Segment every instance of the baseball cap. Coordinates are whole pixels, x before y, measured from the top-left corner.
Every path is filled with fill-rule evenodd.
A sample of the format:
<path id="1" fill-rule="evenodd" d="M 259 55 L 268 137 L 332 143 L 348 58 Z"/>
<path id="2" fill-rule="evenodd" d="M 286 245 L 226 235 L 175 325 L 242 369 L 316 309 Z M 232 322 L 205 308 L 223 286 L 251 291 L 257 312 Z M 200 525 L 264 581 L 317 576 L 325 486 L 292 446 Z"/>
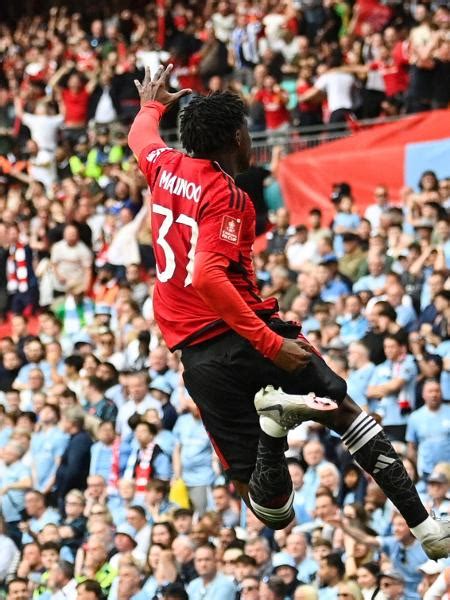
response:
<path id="1" fill-rule="evenodd" d="M 164 378 L 163 376 L 157 376 L 150 384 L 149 389 L 152 390 L 157 390 L 162 392 L 170 396 L 172 392 L 173 391 L 171 387 Z"/>
<path id="2" fill-rule="evenodd" d="M 285 552 L 279 552 L 274 555 L 272 560 L 273 572 L 278 568 L 282 566 L 286 566 L 290 567 L 296 571 L 297 569 L 295 561 L 292 556 Z"/>
<path id="3" fill-rule="evenodd" d="M 395 570 L 391 569 L 393 570 L 387 570 L 380 573 L 380 579 L 384 577 L 388 578 L 404 583 L 404 579 L 403 575 L 399 572 Z"/>
<path id="4" fill-rule="evenodd" d="M 119 526 L 116 530 L 115 535 L 119 535 L 119 534 L 128 536 L 133 542 L 136 547 L 137 543 L 135 537 L 137 532 L 136 531 L 132 526 L 127 523 L 123 523 L 123 524 Z"/>
<path id="5" fill-rule="evenodd" d="M 426 481 L 428 483 L 448 484 L 448 480 L 446 476 L 442 473 L 435 473 L 430 475 Z"/>
<path id="6" fill-rule="evenodd" d="M 80 331 L 82 332 L 77 333 L 72 340 L 74 346 L 77 344 L 87 344 L 94 345 L 94 343 L 91 337 L 85 332 Z"/>
<path id="7" fill-rule="evenodd" d="M 424 218 L 422 218 L 417 221 L 414 226 L 415 229 L 419 229 L 423 228 L 428 229 L 434 229 L 435 224 L 432 220 Z"/>
<path id="8" fill-rule="evenodd" d="M 96 315 L 104 315 L 111 316 L 111 308 L 108 306 L 103 304 L 99 304 L 97 305 L 96 305 L 94 313 Z"/>
<path id="9" fill-rule="evenodd" d="M 319 266 L 327 266 L 331 264 L 334 264 L 338 262 L 338 260 L 336 256 L 332 254 L 329 254 L 322 258 L 321 263 L 320 261 Z"/>

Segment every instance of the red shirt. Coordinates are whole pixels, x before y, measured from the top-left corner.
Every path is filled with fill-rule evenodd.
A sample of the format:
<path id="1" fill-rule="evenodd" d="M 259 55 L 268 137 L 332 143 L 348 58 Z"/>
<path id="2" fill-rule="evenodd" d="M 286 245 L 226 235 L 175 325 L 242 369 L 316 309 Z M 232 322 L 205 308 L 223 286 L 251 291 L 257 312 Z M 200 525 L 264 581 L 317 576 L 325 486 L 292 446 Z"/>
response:
<path id="1" fill-rule="evenodd" d="M 263 104 L 265 113 L 266 125 L 268 129 L 276 129 L 285 124 L 290 122 L 289 112 L 286 107 L 284 99 L 280 93 L 265 89 L 258 91 L 255 96 L 255 99 Z"/>
<path id="2" fill-rule="evenodd" d="M 171 350 L 214 337 L 230 328 L 217 313 L 206 305 L 192 285 L 194 257 L 198 252 L 213 252 L 224 256 L 231 261 L 228 273 L 229 280 L 245 302 L 256 312 L 275 313 L 277 301 L 270 299 L 263 302 L 258 295 L 251 254 L 255 235 L 255 212 L 252 202 L 246 193 L 236 187 L 234 180 L 223 172 L 217 163 L 204 159 L 193 159 L 178 151 L 153 143 L 140 152 L 139 165 L 146 177 L 152 193 L 151 222 L 157 268 L 157 280 L 154 291 L 153 304 L 156 319 L 165 340 Z"/>
<path id="3" fill-rule="evenodd" d="M 83 124 L 87 121 L 89 94 L 84 87 L 78 92 L 74 92 L 64 87 L 61 92 L 65 110 L 65 121 L 67 125 L 78 125 Z"/>

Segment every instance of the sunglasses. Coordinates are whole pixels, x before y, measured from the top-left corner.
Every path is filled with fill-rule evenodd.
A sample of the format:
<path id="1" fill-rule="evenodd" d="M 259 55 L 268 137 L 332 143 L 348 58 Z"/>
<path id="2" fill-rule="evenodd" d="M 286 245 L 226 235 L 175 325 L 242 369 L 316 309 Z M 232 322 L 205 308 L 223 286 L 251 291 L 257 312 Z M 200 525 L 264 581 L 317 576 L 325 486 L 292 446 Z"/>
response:
<path id="1" fill-rule="evenodd" d="M 259 587 L 255 585 L 253 586 L 248 586 L 242 587 L 240 588 L 242 592 L 247 591 L 256 591 L 260 588 Z"/>

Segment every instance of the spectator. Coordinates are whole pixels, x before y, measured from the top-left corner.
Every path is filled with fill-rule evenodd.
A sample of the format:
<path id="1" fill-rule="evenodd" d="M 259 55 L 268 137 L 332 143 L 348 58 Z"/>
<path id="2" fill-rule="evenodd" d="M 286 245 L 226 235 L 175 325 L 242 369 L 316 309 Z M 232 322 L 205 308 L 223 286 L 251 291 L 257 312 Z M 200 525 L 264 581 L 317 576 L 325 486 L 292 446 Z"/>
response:
<path id="1" fill-rule="evenodd" d="M 407 416 L 413 409 L 415 400 L 413 392 L 414 381 L 417 374 L 417 369 L 411 355 L 407 354 L 402 338 L 397 335 L 387 335 L 384 340 L 384 350 L 387 360 L 375 368 L 367 389 L 367 395 L 370 401 L 369 406 L 382 416 L 384 426 L 388 435 L 395 440 L 405 441 Z"/>
<path id="2" fill-rule="evenodd" d="M 61 600 L 65 599 L 70 600 L 75 600 L 77 596 L 77 582 L 74 576 L 74 572 L 73 565 L 69 562 L 61 560 L 52 565 L 52 566 L 49 570 L 49 575 L 47 585 L 49 590 L 52 592 L 50 596 L 51 600 Z"/>
<path id="3" fill-rule="evenodd" d="M 70 290 L 75 290 L 79 285 L 84 290 L 88 289 L 91 278 L 92 255 L 87 247 L 80 239 L 78 231 L 75 225 L 67 224 L 64 229 L 64 235 L 63 240 L 54 244 L 51 255 L 51 259 L 55 275 L 54 288 L 57 293 L 64 293 Z"/>
<path id="4" fill-rule="evenodd" d="M 320 586 L 319 600 L 330 598 L 338 594 L 339 585 L 343 580 L 345 573 L 345 568 L 339 555 L 331 553 L 321 559 L 319 567 L 318 575 L 321 587 Z"/>
<path id="5" fill-rule="evenodd" d="M 191 581 L 186 589 L 190 600 L 194 600 L 200 596 L 206 599 L 234 600 L 236 589 L 233 583 L 226 577 L 217 572 L 216 565 L 215 548 L 210 545 L 203 545 L 196 548 L 194 561 L 196 570 L 199 575 L 199 577 Z"/>
<path id="6" fill-rule="evenodd" d="M 9 255 L 6 262 L 6 272 L 7 288 L 9 309 L 14 313 L 23 313 L 27 316 L 33 314 L 38 304 L 38 294 L 37 281 L 32 262 L 32 253 L 29 245 L 24 245 L 20 240 L 18 224 L 13 223 L 8 226 L 7 231 L 7 238 L 9 249 Z"/>
<path id="7" fill-rule="evenodd" d="M 56 473 L 56 482 L 58 493 L 58 499 L 59 505 L 62 505 L 64 497 L 69 490 L 74 489 L 85 489 L 87 476 L 89 471 L 90 451 L 92 441 L 89 435 L 84 428 L 85 419 L 82 412 L 79 408 L 74 407 L 63 413 L 61 424 L 62 430 L 70 436 L 67 446 L 61 458 L 61 462 Z"/>
<path id="8" fill-rule="evenodd" d="M 19 526 L 25 506 L 24 502 L 25 496 L 25 490 L 31 487 L 31 474 L 29 468 L 25 466 L 21 460 L 25 452 L 25 448 L 12 441 L 7 444 L 3 450 L 3 460 L 6 467 L 2 475 L 0 482 L 0 488 L 2 493 L 1 504 L 3 517 L 5 521 L 6 533 L 14 542 L 16 546 L 21 547 L 21 539 L 22 535 Z"/>
<path id="9" fill-rule="evenodd" d="M 162 412 L 159 404 L 149 393 L 147 376 L 145 372 L 140 372 L 131 374 L 128 379 L 128 388 L 129 398 L 125 404 L 120 408 L 117 418 L 117 430 L 125 439 L 131 431 L 127 420 L 135 413 L 142 415 L 147 410 L 151 408 L 157 409 L 159 414 Z"/>
<path id="10" fill-rule="evenodd" d="M 406 438 L 409 456 L 417 463 L 419 471 L 425 480 L 433 471 L 436 465 L 448 456 L 447 437 L 444 432 L 445 424 L 448 419 L 448 405 L 442 403 L 441 389 L 439 383 L 433 380 L 429 380 L 424 383 L 422 394 L 425 405 L 412 413 L 408 420 Z"/>
<path id="11" fill-rule="evenodd" d="M 404 594 L 404 586 L 405 582 L 404 579 L 400 573 L 395 571 L 385 571 L 380 574 L 380 588 L 385 597 L 389 600 L 401 600 L 405 597 Z"/>
<path id="12" fill-rule="evenodd" d="M 93 376 L 88 379 L 88 384 L 86 388 L 86 398 L 88 402 L 87 414 L 93 415 L 101 421 L 116 421 L 118 410 L 113 401 L 105 396 L 105 384 L 101 379 L 95 376 Z"/>
<path id="13" fill-rule="evenodd" d="M 312 582 L 314 579 L 318 569 L 318 565 L 312 558 L 307 555 L 308 545 L 306 535 L 303 533 L 293 531 L 286 539 L 286 545 L 284 551 L 294 559 L 297 570 L 297 580 L 304 582 Z"/>
<path id="14" fill-rule="evenodd" d="M 45 507 L 45 499 L 42 493 L 36 490 L 31 490 L 25 493 L 24 503 L 27 519 L 20 522 L 19 527 L 22 532 L 22 545 L 31 542 L 43 528 L 48 523 L 58 524 L 60 520 L 59 514 L 53 509 Z"/>
<path id="15" fill-rule="evenodd" d="M 226 527 L 235 527 L 239 522 L 239 514 L 234 509 L 232 505 L 232 499 L 228 487 L 225 485 L 217 485 L 212 488 L 212 493 L 214 505 L 214 510 L 218 513 L 221 518 L 222 524 Z"/>
<path id="16" fill-rule="evenodd" d="M 212 447 L 201 423 L 199 409 L 190 399 L 188 405 L 189 412 L 179 417 L 173 431 L 176 441 L 173 457 L 174 480 L 182 478 L 189 490 L 190 497 L 195 511 L 201 516 L 206 511 L 208 500 L 208 491 L 214 482 L 215 476 L 212 465 Z"/>

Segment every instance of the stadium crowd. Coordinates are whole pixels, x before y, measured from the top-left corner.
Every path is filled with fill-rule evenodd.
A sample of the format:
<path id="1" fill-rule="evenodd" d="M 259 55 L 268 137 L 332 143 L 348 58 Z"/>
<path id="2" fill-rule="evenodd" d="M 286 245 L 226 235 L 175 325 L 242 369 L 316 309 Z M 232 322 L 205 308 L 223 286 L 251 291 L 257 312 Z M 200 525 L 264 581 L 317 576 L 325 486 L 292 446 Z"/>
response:
<path id="1" fill-rule="evenodd" d="M 420 545 L 373 481 L 366 478 L 336 437 L 313 423 L 304 423 L 288 435 L 289 468 L 294 485 L 296 520 L 289 529 L 273 533 L 240 504 L 201 423 L 198 410 L 184 389 L 179 356 L 166 350 L 152 314 L 152 291 L 156 275 L 148 217 L 148 191 L 127 144 L 127 130 L 140 105 L 133 79 L 141 79 L 144 67 L 174 62 L 172 87 L 191 87 L 196 94 L 231 88 L 247 100 L 252 131 L 285 131 L 290 125 L 310 126 L 449 106 L 450 13 L 446 2 L 387 2 L 380 19 L 365 18 L 359 3 L 328 0 L 298 0 L 228 3 L 151 3 L 140 12 L 127 9 L 113 14 L 104 1 L 81 14 L 62 6 L 36 16 L 0 23 L 0 317 L 0 586 L 7 600 L 136 600 L 153 599 L 226 600 L 439 599 L 450 593 L 450 563 L 428 561 Z M 311 209 L 308 224 L 291 225 L 276 179 L 281 148 L 274 146 L 272 165 L 255 165 L 238 179 L 256 204 L 258 233 L 266 235 L 267 248 L 254 258 L 262 297 L 277 296 L 282 317 L 302 322 L 305 335 L 346 382 L 351 396 L 382 422 L 430 511 L 447 519 L 450 511 L 450 178 L 438 179 L 432 171 L 417 174 L 419 192 L 405 188 L 398 204 L 382 182 L 374 182 L 373 200 L 363 212 L 356 208 L 350 182 L 337 183 L 329 195 L 336 211 L 332 223 L 324 223 L 320 210 Z M 168 133 L 177 128 L 177 111 L 169 111 L 162 122 Z"/>

